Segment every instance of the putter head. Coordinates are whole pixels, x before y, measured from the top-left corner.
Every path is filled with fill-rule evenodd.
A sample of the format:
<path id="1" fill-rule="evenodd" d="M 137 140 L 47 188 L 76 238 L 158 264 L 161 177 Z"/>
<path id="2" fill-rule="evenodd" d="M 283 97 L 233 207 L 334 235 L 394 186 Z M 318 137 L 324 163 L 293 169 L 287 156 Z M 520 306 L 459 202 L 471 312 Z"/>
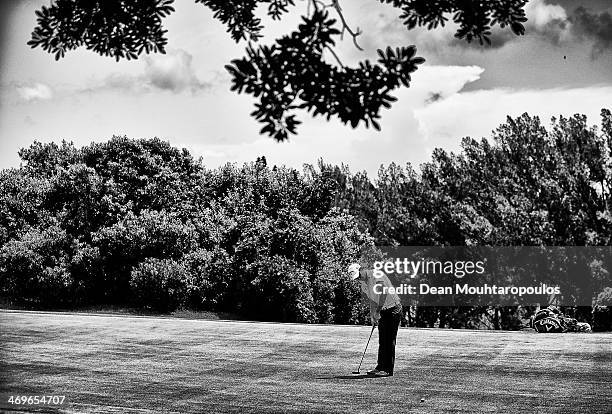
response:
<path id="1" fill-rule="evenodd" d="M 359 375 L 360 373 L 360 371 L 353 371 L 352 374 L 354 374 Z"/>

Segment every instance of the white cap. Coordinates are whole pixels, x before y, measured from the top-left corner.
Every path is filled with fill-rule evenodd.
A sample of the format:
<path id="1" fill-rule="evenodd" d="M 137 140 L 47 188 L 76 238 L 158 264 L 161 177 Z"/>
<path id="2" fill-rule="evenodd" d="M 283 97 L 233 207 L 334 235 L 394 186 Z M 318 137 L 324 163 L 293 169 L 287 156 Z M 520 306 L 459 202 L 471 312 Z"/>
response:
<path id="1" fill-rule="evenodd" d="M 352 279 L 354 280 L 358 278 L 359 276 L 359 272 L 361 267 L 359 264 L 355 263 L 354 263 L 348 266 L 348 272 Z"/>

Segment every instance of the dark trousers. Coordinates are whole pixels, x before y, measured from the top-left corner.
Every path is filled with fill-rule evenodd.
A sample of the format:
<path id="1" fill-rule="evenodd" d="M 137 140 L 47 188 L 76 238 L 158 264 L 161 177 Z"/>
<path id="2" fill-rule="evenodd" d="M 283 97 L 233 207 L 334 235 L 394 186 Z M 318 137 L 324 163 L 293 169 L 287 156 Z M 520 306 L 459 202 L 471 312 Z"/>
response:
<path id="1" fill-rule="evenodd" d="M 395 359 L 395 353 L 396 339 L 402 316 L 402 308 L 400 304 L 392 308 L 382 310 L 380 319 L 378 324 L 379 338 L 378 361 L 376 369 L 388 372 L 389 374 L 393 374 Z"/>

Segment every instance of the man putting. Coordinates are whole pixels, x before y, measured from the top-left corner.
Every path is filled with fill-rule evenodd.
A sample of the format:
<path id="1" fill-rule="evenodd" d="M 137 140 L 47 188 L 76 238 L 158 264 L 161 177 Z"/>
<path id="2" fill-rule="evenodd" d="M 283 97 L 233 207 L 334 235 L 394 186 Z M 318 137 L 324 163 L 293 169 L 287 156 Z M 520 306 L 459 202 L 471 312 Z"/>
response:
<path id="1" fill-rule="evenodd" d="M 362 269 L 360 265 L 355 263 L 349 266 L 348 271 L 352 279 L 359 281 L 362 294 L 367 298 L 370 305 L 370 311 L 371 321 L 373 326 L 378 326 L 379 338 L 378 360 L 375 368 L 367 372 L 368 376 L 384 377 L 393 375 L 395 359 L 395 349 L 397 333 L 402 317 L 402 306 L 398 295 L 394 293 L 388 293 L 387 289 L 393 287 L 387 276 L 383 274 L 381 277 L 375 277 L 372 270 Z"/>

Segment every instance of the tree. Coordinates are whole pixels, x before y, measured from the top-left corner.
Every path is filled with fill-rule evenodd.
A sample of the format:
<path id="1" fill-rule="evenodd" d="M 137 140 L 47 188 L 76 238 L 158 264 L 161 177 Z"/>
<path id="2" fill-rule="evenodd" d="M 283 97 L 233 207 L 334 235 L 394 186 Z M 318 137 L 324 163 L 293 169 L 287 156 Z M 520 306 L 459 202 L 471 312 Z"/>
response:
<path id="1" fill-rule="evenodd" d="M 227 26 L 227 30 L 235 41 L 248 41 L 245 57 L 233 60 L 226 68 L 232 77 L 232 90 L 251 94 L 259 100 L 252 114 L 263 126 L 261 130 L 280 142 L 295 134 L 298 123 L 295 112 L 304 109 L 316 116 L 335 117 L 354 128 L 361 123 L 379 129 L 380 108 L 388 108 L 396 99 L 390 93 L 401 86 L 408 87 L 411 75 L 425 59 L 416 56 L 416 46 L 380 49 L 376 64 L 365 59 L 355 67 L 345 67 L 334 51 L 336 39 L 347 32 L 358 48 L 359 29 L 352 29 L 343 15 L 340 0 L 332 0 L 328 5 L 319 0 L 304 0 L 307 10 L 298 29 L 280 38 L 272 46 L 256 45 L 261 36 L 262 22 L 255 13 L 258 6 L 264 6 L 272 19 L 279 20 L 296 4 L 295 0 L 196 0 L 212 10 L 215 18 Z M 136 59 L 143 53 L 164 53 L 167 41 L 161 20 L 174 11 L 173 0 L 56 0 L 50 7 L 43 6 L 37 13 L 37 24 L 28 43 L 31 47 L 40 47 L 59 59 L 68 51 L 81 47 L 117 59 Z M 458 26 L 455 36 L 468 42 L 478 40 L 480 44 L 489 43 L 492 26 L 509 27 L 517 35 L 524 34 L 525 13 L 523 8 L 528 0 L 471 1 L 467 0 L 379 0 L 402 11 L 400 18 L 409 30 L 419 26 L 434 29 L 452 19 Z M 337 63 L 329 64 L 324 55 L 327 51 Z M 330 10 L 337 18 L 330 16 Z"/>
<path id="2" fill-rule="evenodd" d="M 71 239 L 64 231 L 55 224 L 51 225 L 43 229 L 31 228 L 24 232 L 19 238 L 11 240 L 0 246 L 0 295 L 6 295 L 17 302 L 43 305 L 55 305 L 71 302 L 71 292 L 74 285 L 74 281 L 67 269 L 68 253 L 70 249 Z"/>
<path id="3" fill-rule="evenodd" d="M 165 312 L 174 310 L 179 306 L 186 295 L 187 283 L 189 276 L 188 272 L 184 265 L 174 260 L 170 259 L 147 258 L 137 266 L 132 269 L 130 277 L 130 286 L 135 295 L 137 303 L 142 306 Z"/>
<path id="4" fill-rule="evenodd" d="M 0 171 L 0 246 L 9 240 L 17 237 L 26 229 L 30 226 L 35 226 L 46 220 L 47 212 L 41 207 L 49 189 L 50 185 L 48 181 L 39 177 L 30 175 L 22 169 L 8 169 Z"/>
<path id="5" fill-rule="evenodd" d="M 240 167 L 231 164 L 209 171 L 187 153 L 159 140 L 135 140 L 116 138 L 77 149 L 70 144 L 36 144 L 20 152 L 23 162 L 19 168 L 0 171 L 0 297 L 27 306 L 127 305 L 169 312 L 179 307 L 230 313 L 244 318 L 325 323 L 357 323 L 365 321 L 367 309 L 359 300 L 359 290 L 344 271 L 350 262 L 370 263 L 382 257 L 376 246 L 401 245 L 434 246 L 592 246 L 589 250 L 549 254 L 543 272 L 553 276 L 564 292 L 573 291 L 579 303 L 596 305 L 566 310 L 585 321 L 592 317 L 595 329 L 610 330 L 612 256 L 608 247 L 612 243 L 611 176 L 612 114 L 603 109 L 601 128 L 590 127 L 582 115 L 557 119 L 548 131 L 537 118 L 526 114 L 503 123 L 488 140 L 465 139 L 458 154 L 437 150 L 420 171 L 394 164 L 381 168 L 374 183 L 363 172 L 352 176 L 347 167 L 319 163 L 300 172 L 286 167 L 269 167 L 263 158 Z M 533 309 L 516 307 L 449 307 L 419 300 L 408 308 L 409 323 L 418 326 L 516 328 Z M 587 278 L 560 278 L 558 271 Z M 522 271 L 509 261 L 498 265 Z M 576 263 L 570 269 L 563 263 Z"/>

